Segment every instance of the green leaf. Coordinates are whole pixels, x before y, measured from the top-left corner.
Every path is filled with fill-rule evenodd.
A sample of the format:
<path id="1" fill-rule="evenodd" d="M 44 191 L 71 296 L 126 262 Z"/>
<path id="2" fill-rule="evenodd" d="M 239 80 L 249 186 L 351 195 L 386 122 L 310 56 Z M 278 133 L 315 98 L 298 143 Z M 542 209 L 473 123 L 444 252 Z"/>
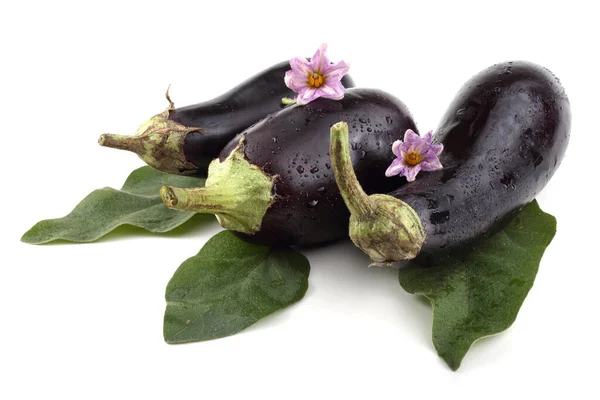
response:
<path id="1" fill-rule="evenodd" d="M 436 266 L 427 268 L 417 265 L 412 265 L 405 269 L 399 271 L 400 284 L 409 293 L 423 295 L 430 300 L 433 310 L 433 343 L 439 355 L 452 370 L 457 370 L 472 344 L 479 339 L 496 334 L 507 329 L 514 321 L 523 302 L 534 282 L 542 255 L 556 233 L 556 221 L 554 217 L 542 211 L 535 200 L 524 208 L 506 228 L 477 247 L 462 260 L 451 258 Z"/>
<path id="2" fill-rule="evenodd" d="M 302 299 L 308 287 L 308 279 L 310 268 L 308 260 L 301 254 L 289 248 L 274 248 L 246 243 L 228 231 L 222 231 L 207 241 L 198 254 L 185 261 L 174 274 L 166 289 L 167 306 L 164 321 L 164 338 L 167 343 L 181 343 L 208 340 L 233 335 L 261 319 Z"/>
<path id="3" fill-rule="evenodd" d="M 161 172 L 146 166 L 133 171 L 128 177 L 121 190 L 116 190 L 108 187 L 94 191 L 86 197 L 65 217 L 40 221 L 24 234 L 21 241 L 32 244 L 41 244 L 60 239 L 75 242 L 91 242 L 101 237 L 121 225 L 132 225 L 153 232 L 167 232 L 184 223 L 194 216 L 194 212 L 185 212 L 169 209 L 162 203 L 159 193 L 160 189 L 163 185 L 172 185 L 180 187 L 199 187 L 204 185 L 204 178 L 173 175 Z"/>

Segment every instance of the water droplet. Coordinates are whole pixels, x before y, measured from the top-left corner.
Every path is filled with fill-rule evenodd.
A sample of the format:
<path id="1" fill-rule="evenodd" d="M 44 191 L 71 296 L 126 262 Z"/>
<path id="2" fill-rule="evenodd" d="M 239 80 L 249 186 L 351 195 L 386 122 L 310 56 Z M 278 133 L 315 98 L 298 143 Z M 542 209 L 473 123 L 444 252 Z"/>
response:
<path id="1" fill-rule="evenodd" d="M 359 118 L 358 120 L 360 121 L 358 122 L 365 123 L 368 121 L 364 118 Z"/>
<path id="2" fill-rule="evenodd" d="M 316 200 L 312 200 L 307 204 L 311 207 L 315 207 L 318 203 L 320 201 Z"/>
<path id="3" fill-rule="evenodd" d="M 319 171 L 319 168 L 315 166 L 316 167 L 311 168 L 310 171 L 310 172 L 314 174 L 315 173 Z"/>
<path id="4" fill-rule="evenodd" d="M 432 198 L 428 198 L 426 199 L 427 203 L 427 208 L 430 209 L 434 209 L 438 207 L 438 204 L 436 200 Z"/>
<path id="5" fill-rule="evenodd" d="M 322 186 L 318 188 L 317 191 L 318 193 L 322 193 L 326 190 L 324 186 Z"/>
<path id="6" fill-rule="evenodd" d="M 367 130 L 367 132 L 372 132 L 372 128 L 368 127 Z"/>
<path id="7" fill-rule="evenodd" d="M 327 169 L 330 169 L 331 167 L 332 166 L 328 163 L 325 164 L 325 165 Z"/>
<path id="8" fill-rule="evenodd" d="M 360 158 L 362 159 L 366 156 L 367 152 L 365 151 L 361 151 L 361 155 Z"/>
<path id="9" fill-rule="evenodd" d="M 437 225 L 445 222 L 449 220 L 450 211 L 442 211 L 440 212 L 436 212 L 431 214 L 430 217 L 430 221 L 433 225 Z"/>
<path id="10" fill-rule="evenodd" d="M 272 137 L 273 143 L 277 143 L 278 142 L 278 138 L 277 137 L 273 137 L 273 139 Z"/>
<path id="11" fill-rule="evenodd" d="M 509 188 L 513 190 L 516 188 L 516 177 L 513 173 L 508 173 L 504 175 L 500 181 L 506 190 L 507 189 Z"/>
<path id="12" fill-rule="evenodd" d="M 393 120 L 391 116 L 386 116 L 386 122 L 391 125 L 393 122 Z"/>
<path id="13" fill-rule="evenodd" d="M 357 150 L 359 147 L 357 143 L 353 142 L 351 144 L 351 149 L 353 150 Z"/>
<path id="14" fill-rule="evenodd" d="M 299 129 L 298 127 L 294 129 L 298 132 L 300 131 L 300 128 Z"/>
<path id="15" fill-rule="evenodd" d="M 296 169 L 298 173 L 302 174 L 304 171 L 304 167 L 303 167 L 299 165 Z"/>

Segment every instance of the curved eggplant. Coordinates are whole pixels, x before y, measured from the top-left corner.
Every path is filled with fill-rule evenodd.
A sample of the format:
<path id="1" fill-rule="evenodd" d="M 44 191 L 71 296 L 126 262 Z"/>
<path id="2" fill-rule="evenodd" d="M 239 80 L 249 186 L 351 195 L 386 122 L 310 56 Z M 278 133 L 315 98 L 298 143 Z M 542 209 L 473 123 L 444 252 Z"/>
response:
<path id="1" fill-rule="evenodd" d="M 526 62 L 507 62 L 490 67 L 469 80 L 458 93 L 442 120 L 433 141 L 444 145 L 444 150 L 439 157 L 444 169 L 420 174 L 414 182 L 400 187 L 385 196 L 385 202 L 393 198 L 394 209 L 403 210 L 405 215 L 395 217 L 396 233 L 390 231 L 383 235 L 376 222 L 373 229 L 365 230 L 364 224 L 354 228 L 354 241 L 378 263 L 389 263 L 412 258 L 418 254 L 421 261 L 432 262 L 441 255 L 460 249 L 491 236 L 506 226 L 520 210 L 542 190 L 559 166 L 568 144 L 571 118 L 569 101 L 558 79 L 545 68 Z M 399 239 L 398 231 L 407 230 L 412 234 Z M 368 203 L 377 203 L 376 199 L 371 199 Z"/>

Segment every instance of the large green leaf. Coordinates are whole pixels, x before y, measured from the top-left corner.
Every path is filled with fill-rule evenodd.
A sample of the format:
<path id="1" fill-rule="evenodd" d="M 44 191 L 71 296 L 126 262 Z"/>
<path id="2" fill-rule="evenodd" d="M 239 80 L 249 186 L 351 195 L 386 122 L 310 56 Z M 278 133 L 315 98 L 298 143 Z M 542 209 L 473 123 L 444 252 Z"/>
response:
<path id="1" fill-rule="evenodd" d="M 453 371 L 458 369 L 464 356 L 475 341 L 481 338 L 493 335 L 507 329 L 514 321 L 523 302 L 534 282 L 542 255 L 554 236 L 556 229 L 556 221 L 554 217 L 542 211 L 534 200 L 520 212 L 513 222 L 502 231 L 478 246 L 462 260 L 452 258 L 429 269 L 414 264 L 399 272 L 400 285 L 409 293 L 424 295 L 430 300 L 433 310 L 433 343 L 438 353 Z"/>
<path id="2" fill-rule="evenodd" d="M 289 248 L 274 248 L 246 243 L 228 231 L 222 231 L 208 241 L 196 256 L 191 257 L 182 264 L 171 279 L 166 290 L 167 306 L 164 321 L 164 338 L 167 343 L 181 343 L 208 340 L 232 335 L 251 325 L 260 319 L 276 311 L 284 308 L 302 299 L 308 287 L 308 279 L 310 268 L 308 260 L 301 254 Z"/>
<path id="3" fill-rule="evenodd" d="M 121 190 L 117 190 L 108 187 L 94 191 L 86 197 L 65 217 L 40 221 L 24 234 L 21 241 L 32 244 L 41 244 L 60 239 L 75 242 L 91 242 L 101 237 L 121 225 L 130 225 L 142 228 L 152 232 L 166 232 L 184 223 L 195 215 L 191 212 L 185 212 L 169 209 L 162 203 L 159 192 L 162 185 L 170 185 L 180 187 L 199 187 L 204 185 L 204 178 L 173 175 L 157 171 L 150 167 L 146 166 L 133 171 L 128 177 Z"/>

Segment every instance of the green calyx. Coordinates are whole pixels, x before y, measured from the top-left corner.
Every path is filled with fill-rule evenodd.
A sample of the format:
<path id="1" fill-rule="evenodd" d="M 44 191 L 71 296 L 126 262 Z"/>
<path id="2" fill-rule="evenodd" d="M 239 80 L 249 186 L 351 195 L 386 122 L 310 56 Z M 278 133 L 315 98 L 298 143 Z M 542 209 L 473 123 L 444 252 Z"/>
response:
<path id="1" fill-rule="evenodd" d="M 351 213 L 349 231 L 350 237 L 354 244 L 364 252 L 375 262 L 371 265 L 384 266 L 400 261 L 412 259 L 418 255 L 425 239 L 425 233 L 419 217 L 409 205 L 391 196 L 381 194 L 367 195 L 359 184 L 353 169 L 349 150 L 348 125 L 344 122 L 339 122 L 332 126 L 330 133 L 330 150 L 331 162 L 337 185 L 348 208 Z"/>
<path id="2" fill-rule="evenodd" d="M 187 127 L 169 119 L 169 114 L 174 108 L 167 91 L 166 95 L 170 106 L 163 112 L 154 116 L 139 127 L 135 135 L 130 136 L 115 134 L 102 134 L 98 141 L 101 146 L 109 147 L 134 152 L 146 163 L 156 169 L 168 173 L 188 175 L 197 173 L 197 167 L 186 159 L 183 149 L 184 141 L 188 133 L 202 129 L 195 127 Z"/>
<path id="3" fill-rule="evenodd" d="M 194 189 L 184 189 L 167 186 L 163 186 L 160 192 L 162 200 L 168 207 L 180 210 L 214 214 L 223 228 L 249 234 L 253 234 L 259 231 L 262 224 L 263 217 L 274 200 L 273 189 L 277 176 L 269 176 L 257 166 L 249 163 L 246 159 L 244 153 L 244 138 L 242 137 L 238 145 L 223 162 L 216 158 L 209 166 L 205 187 Z"/>

